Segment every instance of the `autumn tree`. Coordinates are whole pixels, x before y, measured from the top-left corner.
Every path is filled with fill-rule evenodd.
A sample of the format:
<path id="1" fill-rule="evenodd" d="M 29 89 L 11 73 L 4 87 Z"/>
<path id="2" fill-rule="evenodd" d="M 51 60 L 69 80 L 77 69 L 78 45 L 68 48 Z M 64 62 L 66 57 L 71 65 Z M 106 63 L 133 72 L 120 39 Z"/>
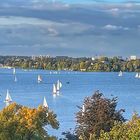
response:
<path id="1" fill-rule="evenodd" d="M 0 140 L 33 140 L 37 139 L 42 140 L 48 139 L 47 140 L 50 138 L 47 132 L 44 128 L 45 127 L 48 125 L 55 129 L 58 129 L 59 125 L 58 121 L 56 120 L 56 116 L 53 112 L 48 110 L 48 108 L 44 108 L 41 106 L 40 105 L 37 109 L 35 108 L 30 108 L 13 103 L 14 104 L 12 104 L 5 108 L 0 112 Z"/>
<path id="2" fill-rule="evenodd" d="M 140 116 L 139 118 L 138 114 L 134 114 L 132 118 L 132 119 L 127 122 L 123 123 L 115 123 L 115 124 L 111 130 L 109 131 L 111 132 L 106 132 L 102 131 L 99 140 L 139 140 L 140 138 Z"/>
<path id="3" fill-rule="evenodd" d="M 110 131 L 116 121 L 121 123 L 125 121 L 124 116 L 123 118 L 122 114 L 124 111 L 123 109 L 119 110 L 116 110 L 117 102 L 117 98 L 115 98 L 109 99 L 104 97 L 103 94 L 98 91 L 97 91 L 90 97 L 85 98 L 84 102 L 82 107 L 79 107 L 80 111 L 76 114 L 77 125 L 76 126 L 76 132 L 79 137 L 84 140 L 88 140 L 89 139 L 91 134 L 95 134 L 95 135 L 97 139 L 100 135 L 101 130 L 103 130 L 106 132 Z"/>

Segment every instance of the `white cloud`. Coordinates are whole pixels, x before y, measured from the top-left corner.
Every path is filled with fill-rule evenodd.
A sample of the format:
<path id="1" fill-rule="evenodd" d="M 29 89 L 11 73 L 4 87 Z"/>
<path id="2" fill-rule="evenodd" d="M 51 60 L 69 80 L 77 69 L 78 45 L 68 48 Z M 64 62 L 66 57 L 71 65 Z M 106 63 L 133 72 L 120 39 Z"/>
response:
<path id="1" fill-rule="evenodd" d="M 126 31 L 130 29 L 129 27 L 118 26 L 109 24 L 107 26 L 106 24 L 103 28 L 103 29 L 110 30 L 125 30 Z"/>
<path id="2" fill-rule="evenodd" d="M 109 24 L 107 26 L 106 24 L 103 28 L 103 29 L 110 30 L 116 30 L 124 28 L 122 26 L 118 26 Z"/>
<path id="3" fill-rule="evenodd" d="M 126 8 L 130 8 L 134 6 L 134 4 L 132 3 L 126 3 L 125 6 Z"/>
<path id="4" fill-rule="evenodd" d="M 50 34 L 50 35 L 55 36 L 57 36 L 59 34 L 57 30 L 51 27 L 49 27 L 48 30 Z"/>
<path id="5" fill-rule="evenodd" d="M 127 27 L 122 28 L 125 30 L 129 30 L 129 28 Z"/>
<path id="6" fill-rule="evenodd" d="M 114 13 L 114 12 L 118 12 L 119 10 L 119 8 L 113 8 L 108 11 L 110 11 Z"/>

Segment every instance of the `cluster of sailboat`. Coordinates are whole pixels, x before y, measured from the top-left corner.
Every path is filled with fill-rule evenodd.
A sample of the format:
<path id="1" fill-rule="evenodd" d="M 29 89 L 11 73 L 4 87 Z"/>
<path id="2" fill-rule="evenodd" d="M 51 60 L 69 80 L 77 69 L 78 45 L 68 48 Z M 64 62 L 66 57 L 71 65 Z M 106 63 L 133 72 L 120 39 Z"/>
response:
<path id="1" fill-rule="evenodd" d="M 62 83 L 59 79 L 54 85 L 53 83 L 53 88 L 52 93 L 54 97 L 58 96 L 60 93 L 60 91 L 62 87 Z M 7 107 L 12 101 L 12 99 L 8 89 L 7 89 L 5 101 L 4 101 L 6 104 Z M 37 80 L 38 83 L 42 83 L 43 81 L 42 76 L 40 75 L 38 75 Z M 14 81 L 17 82 L 16 71 L 16 70 L 14 67 L 13 69 Z M 48 108 L 48 105 L 45 96 L 43 102 L 43 107 L 44 107 Z"/>
<path id="2" fill-rule="evenodd" d="M 62 87 L 62 83 L 58 80 L 56 84 L 53 84 L 53 92 L 52 90 L 53 96 L 55 96 L 60 94 L 60 91 Z M 40 75 L 38 75 L 37 80 L 38 83 L 42 83 L 43 81 L 42 76 Z M 16 70 L 14 67 L 13 69 L 14 81 L 17 82 L 16 71 Z"/>
<path id="3" fill-rule="evenodd" d="M 62 87 L 62 83 L 59 79 L 54 85 L 53 83 L 53 89 L 52 93 L 54 97 L 60 94 L 60 91 Z M 42 77 L 41 75 L 38 75 L 37 82 L 39 83 L 43 82 Z"/>
<path id="4" fill-rule="evenodd" d="M 61 88 L 62 88 L 62 83 L 58 80 L 56 84 L 53 84 L 53 92 L 52 93 L 54 97 L 58 95 L 59 96 Z"/>
<path id="5" fill-rule="evenodd" d="M 6 98 L 4 102 L 6 103 L 6 106 L 11 105 L 9 104 L 13 102 L 11 101 L 13 101 L 9 92 L 9 90 L 7 90 Z M 43 103 L 43 107 L 48 108 L 48 104 L 45 97 L 44 98 Z"/>
<path id="6" fill-rule="evenodd" d="M 135 78 L 140 78 L 140 73 L 138 73 L 140 72 L 136 73 Z M 118 75 L 119 77 L 123 76 L 123 72 L 121 70 Z"/>

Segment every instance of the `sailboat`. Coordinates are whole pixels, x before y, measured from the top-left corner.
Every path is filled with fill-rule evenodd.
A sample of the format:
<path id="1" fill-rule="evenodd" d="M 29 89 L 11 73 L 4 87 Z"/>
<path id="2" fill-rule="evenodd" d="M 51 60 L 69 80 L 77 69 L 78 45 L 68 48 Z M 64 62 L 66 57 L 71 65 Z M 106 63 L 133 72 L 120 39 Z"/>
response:
<path id="1" fill-rule="evenodd" d="M 139 72 L 138 78 L 140 78 L 140 74 Z"/>
<path id="2" fill-rule="evenodd" d="M 48 106 L 45 96 L 43 102 L 43 107 L 46 108 L 48 108 Z"/>
<path id="3" fill-rule="evenodd" d="M 16 69 L 14 67 L 13 69 L 13 73 L 15 76 L 16 72 Z"/>
<path id="4" fill-rule="evenodd" d="M 139 78 L 139 73 L 136 73 L 135 78 Z"/>
<path id="5" fill-rule="evenodd" d="M 12 101 L 12 99 L 10 95 L 9 90 L 7 90 L 7 93 L 5 101 L 7 103 L 11 103 Z"/>
<path id="6" fill-rule="evenodd" d="M 123 76 L 123 72 L 121 70 L 118 75 L 119 77 Z"/>
<path id="7" fill-rule="evenodd" d="M 39 74 L 38 76 L 38 83 L 41 83 L 42 82 L 42 78 Z"/>
<path id="8" fill-rule="evenodd" d="M 57 91 L 58 95 L 60 90 L 60 89 L 62 86 L 62 84 L 58 79 L 56 87 Z"/>
<path id="9" fill-rule="evenodd" d="M 57 89 L 55 84 L 53 84 L 53 96 L 56 96 L 57 92 Z"/>

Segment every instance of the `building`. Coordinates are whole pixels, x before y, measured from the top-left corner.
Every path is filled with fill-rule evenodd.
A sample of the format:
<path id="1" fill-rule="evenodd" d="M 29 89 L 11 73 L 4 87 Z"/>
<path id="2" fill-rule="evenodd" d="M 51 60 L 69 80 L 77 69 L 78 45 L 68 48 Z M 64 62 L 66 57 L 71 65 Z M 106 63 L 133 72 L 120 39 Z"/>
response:
<path id="1" fill-rule="evenodd" d="M 32 60 L 35 60 L 37 58 L 43 59 L 44 58 L 50 58 L 50 55 L 35 55 L 37 56 L 33 55 L 32 54 L 32 58 L 31 56 Z"/>
<path id="2" fill-rule="evenodd" d="M 137 58 L 137 56 L 133 56 L 135 55 L 131 56 L 130 55 L 130 60 L 136 60 Z"/>
<path id="3" fill-rule="evenodd" d="M 91 58 L 93 62 L 95 59 L 95 57 L 94 57 Z"/>

